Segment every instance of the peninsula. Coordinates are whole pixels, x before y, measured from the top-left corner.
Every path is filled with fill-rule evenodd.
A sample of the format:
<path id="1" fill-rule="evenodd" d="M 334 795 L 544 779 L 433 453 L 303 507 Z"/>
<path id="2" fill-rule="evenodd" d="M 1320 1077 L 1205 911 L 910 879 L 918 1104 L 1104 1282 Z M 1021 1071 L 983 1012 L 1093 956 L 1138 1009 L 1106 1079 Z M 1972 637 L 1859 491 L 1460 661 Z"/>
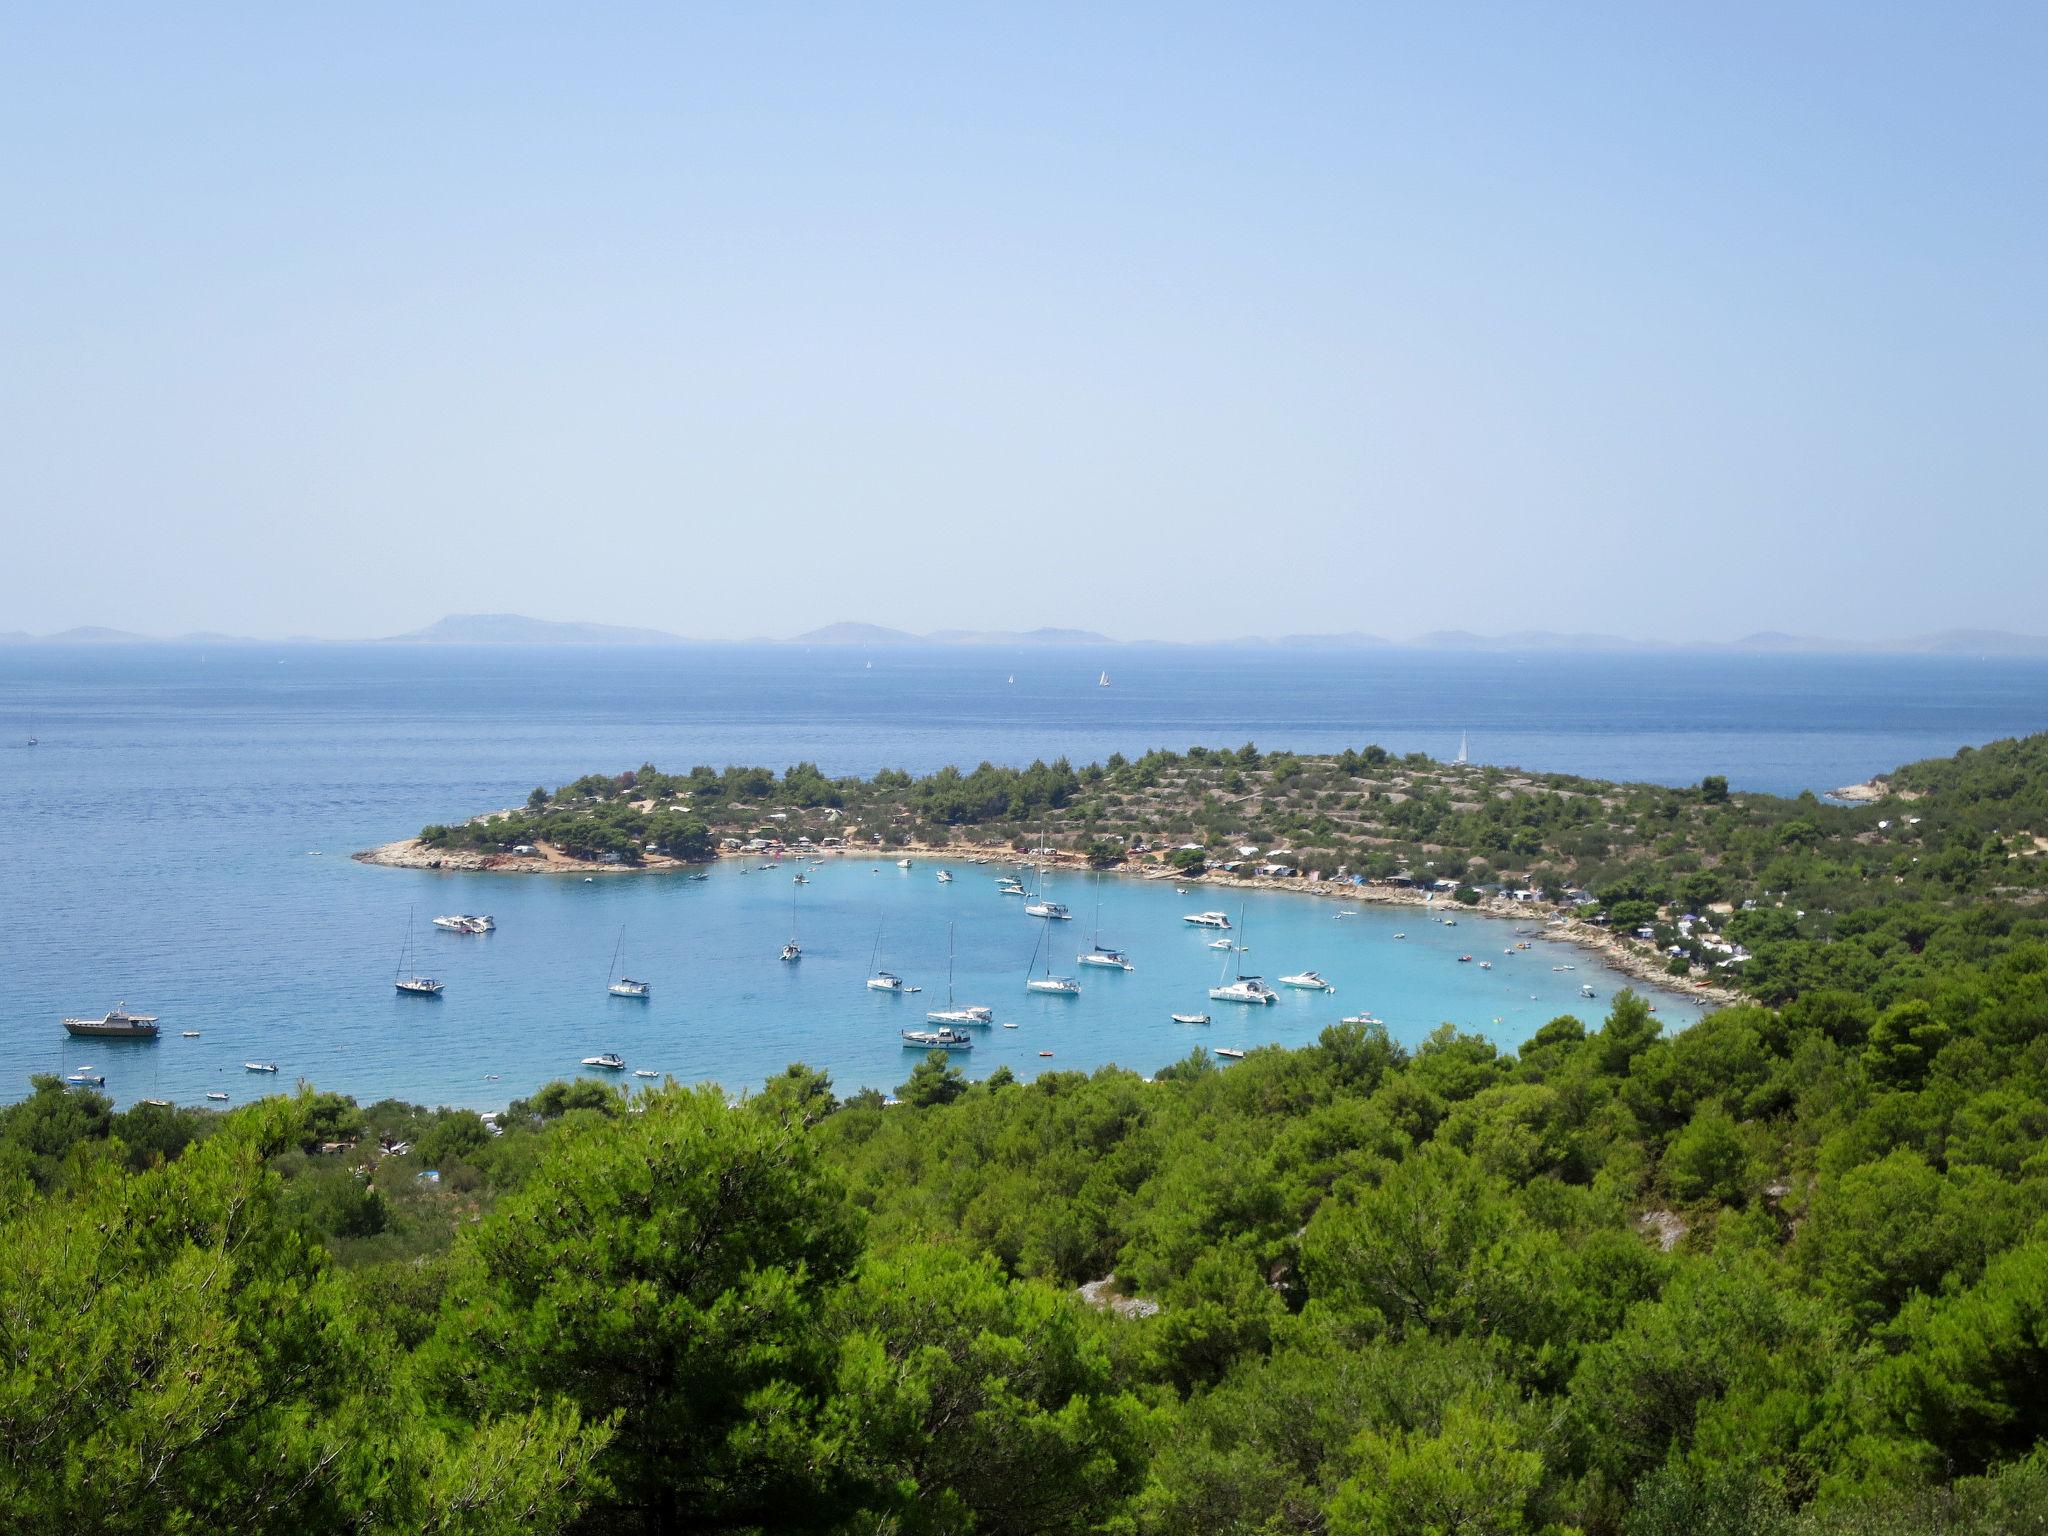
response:
<path id="1" fill-rule="evenodd" d="M 1781 1002 L 1820 988 L 1856 989 L 1965 922 L 2003 943 L 2048 932 L 2048 735 L 2033 735 L 1902 767 L 1871 781 L 1855 804 L 1734 792 L 1716 775 L 1688 788 L 1627 784 L 1390 754 L 1376 747 L 1317 756 L 1244 748 L 1153 752 L 1076 769 L 1066 761 L 829 779 L 813 764 L 664 773 L 653 765 L 531 792 L 525 804 L 442 825 L 355 857 L 379 865 L 514 873 L 670 871 L 725 855 L 922 853 L 940 857 L 1034 857 L 1159 878 L 1291 888 L 1357 900 L 1444 902 L 1551 921 L 1560 935 L 1597 948 L 1620 969 L 1726 1001 L 1740 995 Z"/>

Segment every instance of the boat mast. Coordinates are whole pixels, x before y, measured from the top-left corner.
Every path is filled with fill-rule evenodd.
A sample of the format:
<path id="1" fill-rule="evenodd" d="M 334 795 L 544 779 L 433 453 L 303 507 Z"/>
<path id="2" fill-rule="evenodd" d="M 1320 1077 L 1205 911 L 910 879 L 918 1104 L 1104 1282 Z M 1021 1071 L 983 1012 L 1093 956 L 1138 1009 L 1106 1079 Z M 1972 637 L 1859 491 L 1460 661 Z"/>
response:
<path id="1" fill-rule="evenodd" d="M 608 972 L 607 985 L 608 989 L 617 974 L 618 960 L 623 941 L 624 925 L 622 925 L 618 938 L 615 942 L 615 949 L 611 964 Z"/>

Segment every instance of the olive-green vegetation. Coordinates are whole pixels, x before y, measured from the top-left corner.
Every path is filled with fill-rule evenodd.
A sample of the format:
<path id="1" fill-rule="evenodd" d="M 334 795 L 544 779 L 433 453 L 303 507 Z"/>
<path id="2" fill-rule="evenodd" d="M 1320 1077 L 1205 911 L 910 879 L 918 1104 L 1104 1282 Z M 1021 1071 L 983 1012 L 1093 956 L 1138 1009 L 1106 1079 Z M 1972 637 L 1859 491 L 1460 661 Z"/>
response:
<path id="1" fill-rule="evenodd" d="M 147 1105 L 123 1112 L 47 1077 L 0 1120 L 0 1526 L 29 1530 L 738 1532 L 1587 1533 L 1591 1536 L 1979 1536 L 2042 1529 L 2048 1494 L 2048 944 L 2031 924 L 2032 856 L 2017 845 L 2044 783 L 2030 742 L 1899 773 L 1923 852 L 1953 876 L 1855 874 L 1875 815 L 1811 807 L 1804 880 L 1840 882 L 1834 909 L 1758 907 L 1805 927 L 1780 942 L 1860 952 L 1861 980 L 1793 970 L 1784 1000 L 1741 1003 L 1670 1037 L 1629 992 L 1602 1018 L 1557 1018 L 1512 1053 L 1447 1027 L 1406 1049 L 1377 1027 L 1335 1026 L 1315 1046 L 1219 1065 L 1199 1052 L 1148 1080 L 1120 1071 L 971 1081 L 957 1062 L 920 1061 L 890 1105 L 798 1064 L 741 1098 L 673 1085 L 631 1096 L 596 1081 L 552 1084 L 497 1117 L 301 1092 L 219 1116 Z M 1751 797 L 1675 796 L 1696 832 Z M 1991 817 L 2001 849 L 1966 835 Z"/>
<path id="2" fill-rule="evenodd" d="M 1719 775 L 1683 790 L 1395 757 L 1376 747 L 1329 756 L 1196 748 L 1073 768 L 1066 762 L 828 780 L 814 765 L 665 774 L 650 765 L 612 778 L 593 774 L 551 794 L 536 788 L 525 811 L 422 831 L 430 847 L 488 852 L 545 841 L 575 853 L 640 861 L 650 841 L 681 858 L 704 857 L 720 837 L 1010 848 L 1048 844 L 1098 866 L 1168 864 L 1186 872 L 1267 866 L 1410 884 L 1443 880 L 1460 900 L 1519 890 L 1574 909 L 1667 956 L 1672 972 L 1711 979 L 1772 1003 L 1835 987 L 1894 1002 L 1956 960 L 1982 960 L 2048 932 L 2048 737 L 2036 735 L 1905 767 L 1883 780 L 1884 799 L 1855 806 L 1731 791 Z"/>

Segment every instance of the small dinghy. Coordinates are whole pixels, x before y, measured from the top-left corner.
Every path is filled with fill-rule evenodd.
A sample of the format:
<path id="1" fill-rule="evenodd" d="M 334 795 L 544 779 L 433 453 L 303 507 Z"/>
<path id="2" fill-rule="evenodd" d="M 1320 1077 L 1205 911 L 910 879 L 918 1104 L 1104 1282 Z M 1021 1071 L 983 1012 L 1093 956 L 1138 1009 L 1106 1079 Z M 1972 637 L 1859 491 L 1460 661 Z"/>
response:
<path id="1" fill-rule="evenodd" d="M 1169 1016 L 1174 1023 L 1184 1025 L 1207 1025 L 1211 1023 L 1211 1016 L 1206 1013 L 1196 1013 L 1190 1014 L 1174 1013 Z"/>

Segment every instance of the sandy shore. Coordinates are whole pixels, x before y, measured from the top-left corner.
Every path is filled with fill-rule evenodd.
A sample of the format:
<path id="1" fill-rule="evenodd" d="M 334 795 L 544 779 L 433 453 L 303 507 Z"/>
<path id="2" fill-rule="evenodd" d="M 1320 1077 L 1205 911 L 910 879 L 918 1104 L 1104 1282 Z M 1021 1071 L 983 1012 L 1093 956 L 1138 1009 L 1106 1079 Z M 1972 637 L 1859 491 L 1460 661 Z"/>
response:
<path id="1" fill-rule="evenodd" d="M 1737 989 L 1708 981 L 1670 976 L 1663 970 L 1665 956 L 1550 904 L 1489 897 L 1471 908 L 1436 900 L 1415 888 L 1374 883 L 1359 885 L 1300 877 L 1245 876 L 1215 871 L 1192 877 L 1165 868 L 1126 867 L 1106 871 L 1119 877 L 1169 881 L 1193 894 L 1197 888 L 1286 891 L 1342 901 L 1472 913 L 1523 923 L 1539 930 L 1543 938 L 1564 940 L 1593 953 L 1609 969 L 1628 978 L 1695 998 L 1705 1004 L 1726 1006 L 1746 1001 Z M 352 855 L 357 861 L 386 867 L 509 874 L 622 875 L 673 872 L 691 867 L 684 861 L 651 854 L 639 865 L 607 864 L 574 858 L 542 843 L 533 855 L 435 851 L 414 839 L 405 839 Z M 861 859 L 878 865 L 909 857 L 941 864 L 980 863 L 1030 867 L 1038 861 L 1009 849 L 979 849 L 955 844 L 945 847 L 909 845 L 889 849 L 849 848 L 803 850 L 804 857 Z M 778 861 L 773 854 L 725 852 L 719 858 L 767 865 Z M 1055 867 L 1086 873 L 1086 861 L 1070 855 L 1043 861 Z"/>

